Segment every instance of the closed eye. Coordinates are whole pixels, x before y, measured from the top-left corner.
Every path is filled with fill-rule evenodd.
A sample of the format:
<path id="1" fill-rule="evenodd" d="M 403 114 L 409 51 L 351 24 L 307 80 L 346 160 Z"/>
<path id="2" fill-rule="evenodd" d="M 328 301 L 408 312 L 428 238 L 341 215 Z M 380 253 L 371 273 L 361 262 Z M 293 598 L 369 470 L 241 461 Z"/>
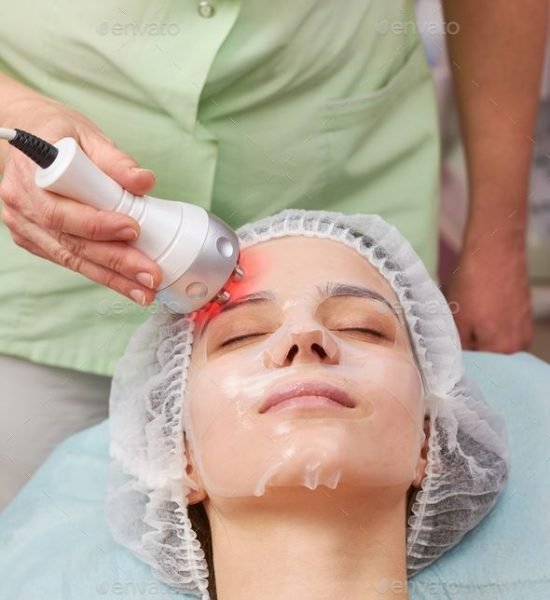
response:
<path id="1" fill-rule="evenodd" d="M 368 328 L 343 328 L 345 329 L 340 329 L 337 331 L 342 331 L 347 332 L 349 331 L 354 332 L 358 332 L 369 335 L 377 337 L 381 339 L 383 339 L 387 337 L 385 334 L 377 330 L 372 329 Z"/>
<path id="2" fill-rule="evenodd" d="M 381 332 L 373 329 L 367 328 L 344 328 L 337 330 L 343 332 L 358 332 L 369 336 L 373 336 L 380 339 L 384 339 L 388 337 Z M 236 343 L 243 340 L 250 338 L 266 335 L 265 333 L 251 333 L 228 339 L 221 344 L 220 343 L 220 347 L 225 347 Z"/>
<path id="3" fill-rule="evenodd" d="M 259 336 L 266 335 L 265 333 L 250 333 L 252 334 L 247 334 L 239 336 L 234 337 L 227 340 L 220 344 L 220 347 L 225 347 L 248 338 L 251 338 Z"/>

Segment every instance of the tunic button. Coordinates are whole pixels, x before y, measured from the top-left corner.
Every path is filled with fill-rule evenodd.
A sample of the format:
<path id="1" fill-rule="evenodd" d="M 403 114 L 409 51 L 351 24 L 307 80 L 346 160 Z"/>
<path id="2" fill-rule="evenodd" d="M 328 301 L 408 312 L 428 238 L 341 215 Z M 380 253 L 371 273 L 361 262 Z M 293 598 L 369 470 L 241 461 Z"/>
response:
<path id="1" fill-rule="evenodd" d="M 213 16 L 215 12 L 214 7 L 210 0 L 200 0 L 198 4 L 198 14 L 204 18 L 209 18 Z"/>

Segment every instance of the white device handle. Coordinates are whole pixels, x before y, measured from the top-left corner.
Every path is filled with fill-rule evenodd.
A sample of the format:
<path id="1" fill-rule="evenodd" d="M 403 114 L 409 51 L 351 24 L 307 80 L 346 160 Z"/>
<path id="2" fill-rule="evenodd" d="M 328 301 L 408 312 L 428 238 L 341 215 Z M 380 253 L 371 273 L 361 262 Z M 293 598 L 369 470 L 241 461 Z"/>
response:
<path id="1" fill-rule="evenodd" d="M 54 145 L 60 150 L 58 156 L 52 165 L 45 169 L 37 169 L 35 180 L 38 186 L 69 198 L 73 198 L 101 210 L 125 212 L 119 210 L 126 192 L 121 186 L 97 167 L 82 150 L 73 138 L 64 138 Z"/>

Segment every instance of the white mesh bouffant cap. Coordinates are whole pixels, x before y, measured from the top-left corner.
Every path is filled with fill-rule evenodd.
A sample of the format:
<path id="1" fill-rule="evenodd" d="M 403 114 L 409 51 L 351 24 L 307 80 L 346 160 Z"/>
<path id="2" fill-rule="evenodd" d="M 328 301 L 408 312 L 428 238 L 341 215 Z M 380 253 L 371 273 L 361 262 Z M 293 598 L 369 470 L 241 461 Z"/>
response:
<path id="1" fill-rule="evenodd" d="M 323 238 L 338 241 L 354 249 L 373 265 L 391 285 L 401 304 L 415 355 L 425 386 L 430 429 L 426 476 L 413 502 L 407 524 L 407 565 L 409 577 L 423 569 L 455 545 L 489 513 L 508 480 L 510 463 L 503 420 L 486 404 L 478 390 L 465 375 L 459 337 L 447 303 L 411 246 L 395 228 L 376 215 L 358 214 L 353 215 L 324 211 L 285 210 L 277 214 L 243 226 L 237 231 L 242 249 L 274 238 L 293 235 Z M 111 459 L 106 507 L 107 519 L 114 538 L 151 566 L 156 578 L 176 588 L 208 600 L 208 569 L 204 553 L 188 516 L 186 497 L 193 482 L 187 478 L 183 436 L 186 427 L 182 420 L 187 374 L 192 346 L 194 323 L 190 316 L 158 312 L 137 329 L 115 371 L 110 398 Z"/>

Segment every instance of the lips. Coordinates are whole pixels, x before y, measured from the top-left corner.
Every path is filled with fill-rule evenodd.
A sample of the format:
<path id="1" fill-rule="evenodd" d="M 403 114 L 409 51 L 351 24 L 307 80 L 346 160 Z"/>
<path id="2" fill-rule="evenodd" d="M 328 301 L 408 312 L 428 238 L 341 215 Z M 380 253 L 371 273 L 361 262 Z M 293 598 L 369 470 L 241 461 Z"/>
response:
<path id="1" fill-rule="evenodd" d="M 301 382 L 288 385 L 275 390 L 260 406 L 259 412 L 264 413 L 279 404 L 287 400 L 305 396 L 311 397 L 313 396 L 326 398 L 346 408 L 354 408 L 356 404 L 345 391 L 331 384 L 320 382 Z"/>

